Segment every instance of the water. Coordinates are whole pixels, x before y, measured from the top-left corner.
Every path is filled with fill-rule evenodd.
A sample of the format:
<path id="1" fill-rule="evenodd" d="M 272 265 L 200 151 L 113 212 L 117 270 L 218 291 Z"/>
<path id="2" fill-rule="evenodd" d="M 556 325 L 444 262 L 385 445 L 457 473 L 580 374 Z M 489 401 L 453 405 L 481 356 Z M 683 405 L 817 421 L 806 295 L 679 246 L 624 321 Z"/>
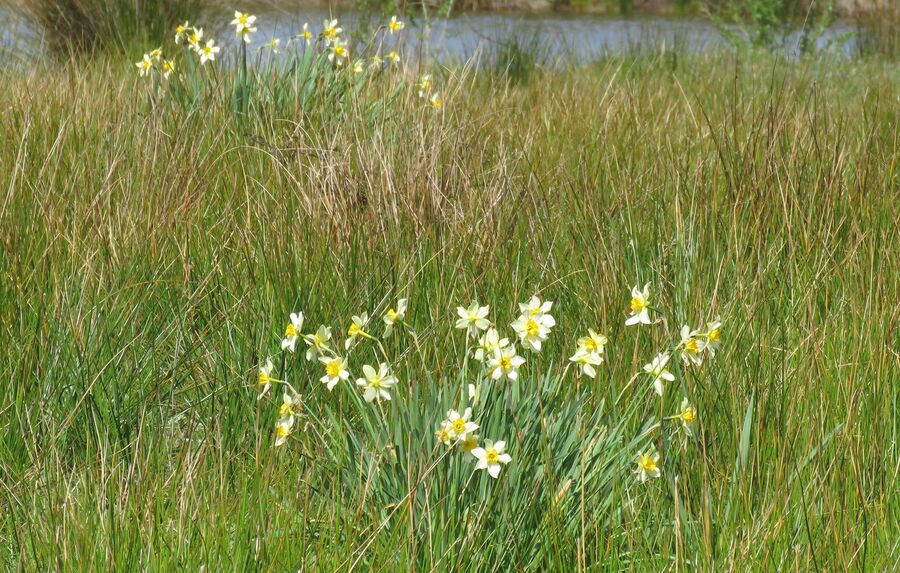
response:
<path id="1" fill-rule="evenodd" d="M 536 42 L 540 51 L 549 59 L 583 62 L 606 54 L 642 50 L 676 49 L 696 53 L 729 47 L 728 41 L 714 24 L 703 19 L 654 17 L 625 18 L 569 14 L 521 14 L 505 13 L 467 13 L 447 19 L 407 19 L 407 28 L 398 36 L 387 36 L 382 52 L 393 50 L 396 42 L 401 41 L 406 58 L 432 58 L 441 61 L 463 61 L 514 37 L 526 44 Z M 261 6 L 247 9 L 257 15 L 258 33 L 253 35 L 253 46 L 260 46 L 275 37 L 283 42 L 301 30 L 304 22 L 308 22 L 314 33 L 321 31 L 323 20 L 332 15 L 327 9 L 314 7 L 283 9 Z M 818 39 L 817 49 L 849 53 L 854 47 L 854 27 L 847 23 L 836 23 Z M 0 46 L 9 45 L 17 39 L 40 37 L 25 22 L 7 17 L 0 8 Z M 212 21 L 212 16 L 193 22 L 208 31 L 219 30 L 212 36 L 225 47 L 237 42 L 227 25 L 233 15 L 224 10 L 218 22 Z M 361 25 L 376 26 L 381 20 L 350 10 L 333 12 L 347 33 L 359 30 Z M 800 33 L 796 32 L 782 38 L 786 54 L 799 54 Z"/>

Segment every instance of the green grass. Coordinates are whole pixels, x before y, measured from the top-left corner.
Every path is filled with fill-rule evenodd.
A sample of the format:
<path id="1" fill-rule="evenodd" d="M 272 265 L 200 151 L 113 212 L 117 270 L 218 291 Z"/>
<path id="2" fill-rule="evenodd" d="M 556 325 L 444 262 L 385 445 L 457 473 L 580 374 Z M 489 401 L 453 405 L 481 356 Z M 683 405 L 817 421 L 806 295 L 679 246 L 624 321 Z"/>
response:
<path id="1" fill-rule="evenodd" d="M 109 59 L 52 69 L 7 71 L 0 85 L 0 327 L 0 562 L 9 569 L 44 570 L 434 570 L 892 570 L 900 557 L 898 329 L 898 67 L 889 62 L 781 61 L 772 57 L 724 55 L 612 58 L 570 71 L 534 70 L 527 84 L 474 76 L 463 66 L 432 70 L 446 99 L 439 114 L 417 99 L 411 74 L 386 72 L 361 92 L 322 77 L 308 92 L 284 71 L 255 78 L 247 113 L 234 114 L 232 73 L 190 75 L 181 89 L 138 80 L 132 63 Z M 535 293 L 553 301 L 558 324 L 541 355 L 529 355 L 518 384 L 486 384 L 475 410 L 483 438 L 506 439 L 513 460 L 496 481 L 472 470 L 472 461 L 437 444 L 433 434 L 448 408 L 462 406 L 479 365 L 463 359 L 466 337 L 454 328 L 455 306 L 479 299 L 506 333 L 520 303 Z M 400 380 L 394 400 L 373 408 L 351 383 L 326 392 L 319 365 L 277 352 L 288 313 L 303 309 L 309 329 L 327 323 L 341 340 L 352 315 L 367 310 L 379 335 L 381 312 L 399 296 L 409 296 L 409 328 L 377 345 L 365 341 L 349 355 L 351 371 L 387 356 Z M 680 324 L 700 325 L 718 315 L 724 320 L 722 347 L 701 369 L 671 363 L 677 378 L 660 401 L 640 368 L 676 341 Z M 278 402 L 257 399 L 256 370 L 268 357 L 302 394 L 304 413 L 285 447 L 272 446 Z M 611 339 L 597 379 L 578 379 L 564 365 L 587 328 L 597 328 Z M 651 282 L 658 323 L 641 329 L 624 327 L 631 286 Z M 655 423 L 676 411 L 684 394 L 698 406 L 697 433 L 682 450 L 672 422 Z M 635 454 L 652 442 L 664 452 L 662 478 L 641 485 L 633 474 Z"/>

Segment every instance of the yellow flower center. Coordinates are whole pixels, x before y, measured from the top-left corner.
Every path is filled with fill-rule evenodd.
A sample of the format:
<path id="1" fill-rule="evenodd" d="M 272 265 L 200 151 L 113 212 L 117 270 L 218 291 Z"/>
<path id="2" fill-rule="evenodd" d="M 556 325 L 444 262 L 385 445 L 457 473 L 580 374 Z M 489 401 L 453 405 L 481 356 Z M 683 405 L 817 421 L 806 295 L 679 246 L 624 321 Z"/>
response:
<path id="1" fill-rule="evenodd" d="M 436 436 L 439 441 L 445 442 L 450 440 L 449 431 L 445 428 L 441 428 L 436 432 Z"/>
<path id="2" fill-rule="evenodd" d="M 525 328 L 526 334 L 530 337 L 537 337 L 539 334 L 539 324 L 535 321 L 530 319 L 525 323 Z"/>
<path id="3" fill-rule="evenodd" d="M 388 309 L 386 313 L 388 318 L 393 322 L 396 321 L 399 315 L 398 314 L 393 308 L 389 309 Z"/>
<path id="4" fill-rule="evenodd" d="M 598 349 L 598 345 L 595 339 L 588 337 L 583 342 L 584 349 L 593 351 Z"/>
<path id="5" fill-rule="evenodd" d="M 308 40 L 309 40 L 312 38 L 312 34 L 309 30 L 305 31 L 302 34 L 303 39 Z"/>
<path id="6" fill-rule="evenodd" d="M 242 26 L 246 26 L 249 23 L 247 14 L 242 14 L 238 17 L 238 21 Z"/>
<path id="7" fill-rule="evenodd" d="M 466 422 L 462 418 L 458 418 L 452 422 L 452 426 L 453 430 L 458 434 L 464 433 L 466 426 Z"/>
<path id="8" fill-rule="evenodd" d="M 258 380 L 258 384 L 261 385 L 265 385 L 269 383 L 271 378 L 270 379 L 270 375 L 266 372 L 262 370 L 259 371 Z"/>
<path id="9" fill-rule="evenodd" d="M 464 451 L 469 452 L 473 450 L 477 447 L 477 440 L 474 436 L 470 436 L 461 442 L 461 446 Z"/>
<path id="10" fill-rule="evenodd" d="M 718 342 L 720 339 L 720 333 L 719 329 L 714 329 L 708 333 L 708 339 L 712 342 Z"/>
<path id="11" fill-rule="evenodd" d="M 291 414 L 292 410 L 292 408 L 290 404 L 286 403 L 282 403 L 282 404 L 279 409 L 279 416 L 282 417 L 286 417 Z"/>
<path id="12" fill-rule="evenodd" d="M 649 456 L 645 455 L 641 455 L 639 462 L 639 464 L 644 471 L 650 472 L 655 471 L 657 467 L 657 463 L 654 459 Z"/>
<path id="13" fill-rule="evenodd" d="M 333 50 L 334 55 L 338 57 L 342 57 L 345 55 L 346 51 L 344 47 L 340 45 L 336 45 Z"/>
<path id="14" fill-rule="evenodd" d="M 499 365 L 504 371 L 508 371 L 512 369 L 512 362 L 511 357 L 507 356 L 501 356 L 499 361 Z"/>
<path id="15" fill-rule="evenodd" d="M 279 437 L 285 437 L 289 434 L 289 430 L 287 426 L 282 425 L 278 425 L 277 427 L 276 425 L 276 436 Z"/>
<path id="16" fill-rule="evenodd" d="M 695 413 L 693 408 L 688 408 L 680 414 L 681 419 L 687 423 L 691 423 L 695 421 Z"/>
<path id="17" fill-rule="evenodd" d="M 297 330 L 293 324 L 294 323 L 290 323 L 286 326 L 285 333 L 285 337 L 288 338 L 292 338 L 296 337 L 298 333 Z"/>
<path id="18" fill-rule="evenodd" d="M 641 297 L 632 297 L 630 305 L 631 312 L 637 313 L 641 312 L 648 305 L 645 299 Z"/>
<path id="19" fill-rule="evenodd" d="M 350 337 L 354 337 L 360 335 L 363 331 L 361 327 L 355 323 L 352 323 L 348 330 L 348 334 Z"/>
<path id="20" fill-rule="evenodd" d="M 337 359 L 329 361 L 326 365 L 326 373 L 329 377 L 334 378 L 339 376 L 341 368 L 341 361 Z"/>
<path id="21" fill-rule="evenodd" d="M 695 354 L 699 352 L 699 348 L 697 340 L 691 337 L 685 344 L 685 350 L 690 353 L 694 353 Z"/>
<path id="22" fill-rule="evenodd" d="M 383 379 L 381 376 L 377 376 L 372 379 L 368 381 L 368 383 L 369 387 L 374 388 L 381 388 Z"/>
<path id="23" fill-rule="evenodd" d="M 498 463 L 499 459 L 499 454 L 496 449 L 492 448 L 486 451 L 486 461 L 490 464 L 494 464 Z"/>
<path id="24" fill-rule="evenodd" d="M 336 37 L 337 33 L 336 28 L 332 27 L 329 27 L 323 30 L 323 36 L 326 38 L 332 39 Z"/>

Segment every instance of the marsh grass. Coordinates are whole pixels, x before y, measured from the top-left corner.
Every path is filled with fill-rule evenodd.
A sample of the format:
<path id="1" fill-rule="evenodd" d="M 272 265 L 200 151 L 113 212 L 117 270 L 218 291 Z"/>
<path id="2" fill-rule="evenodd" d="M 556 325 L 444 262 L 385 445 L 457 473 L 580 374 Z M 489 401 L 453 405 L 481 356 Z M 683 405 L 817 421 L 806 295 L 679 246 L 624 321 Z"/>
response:
<path id="1" fill-rule="evenodd" d="M 0 560 L 17 569 L 296 570 L 594 570 L 704 569 L 889 570 L 897 564 L 898 520 L 898 213 L 897 68 L 890 64 L 717 56 L 669 57 L 607 58 L 575 71 L 536 70 L 528 83 L 500 85 L 461 66 L 445 69 L 446 110 L 436 114 L 415 97 L 411 77 L 385 77 L 372 94 L 397 93 L 384 101 L 351 96 L 330 100 L 312 114 L 299 98 L 282 96 L 274 106 L 259 94 L 293 92 L 260 75 L 246 113 L 234 114 L 230 71 L 183 100 L 166 90 L 158 101 L 130 65 L 107 62 L 13 74 L 0 84 L 0 177 L 0 297 L 2 388 L 0 392 Z M 275 405 L 256 399 L 255 370 L 277 346 L 288 312 L 303 309 L 309 322 L 345 329 L 348 317 L 406 294 L 415 337 L 393 337 L 386 344 L 405 395 L 381 412 L 363 406 L 351 389 L 329 394 L 318 381 L 319 370 L 297 358 L 276 365 L 305 395 L 302 428 L 284 448 L 271 447 Z M 503 326 L 535 291 L 553 301 L 559 327 L 517 385 L 493 387 L 485 398 L 484 437 L 507 438 L 514 460 L 497 481 L 472 472 L 464 457 L 443 457 L 432 432 L 475 375 L 460 364 L 466 341 L 452 329 L 453 308 L 477 297 Z M 644 379 L 627 383 L 684 323 L 695 324 L 722 314 L 725 341 L 714 363 L 694 373 L 678 368 L 678 382 L 660 404 Z M 686 393 L 699 408 L 698 439 L 666 459 L 662 479 L 639 485 L 630 462 L 660 410 L 671 414 Z M 611 340 L 598 379 L 579 381 L 561 370 L 576 338 L 599 327 Z M 654 284 L 663 322 L 639 333 L 622 326 L 630 285 Z"/>
<path id="2" fill-rule="evenodd" d="M 71 54 L 121 54 L 153 44 L 159 45 L 169 38 L 173 26 L 186 19 L 201 17 L 212 4 L 211 0 L 13 0 L 11 7 L 37 25 L 50 52 L 58 56 L 67 57 Z"/>

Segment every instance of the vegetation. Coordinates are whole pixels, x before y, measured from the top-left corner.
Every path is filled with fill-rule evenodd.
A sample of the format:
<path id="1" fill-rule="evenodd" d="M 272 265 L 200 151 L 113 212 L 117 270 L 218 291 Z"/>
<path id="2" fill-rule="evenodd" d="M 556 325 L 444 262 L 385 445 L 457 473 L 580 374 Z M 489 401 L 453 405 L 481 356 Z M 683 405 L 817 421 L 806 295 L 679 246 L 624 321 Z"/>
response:
<path id="1" fill-rule="evenodd" d="M 20 570 L 486 570 L 535 571 L 697 569 L 891 570 L 897 563 L 900 459 L 898 161 L 897 65 L 884 59 L 787 61 L 762 54 L 625 55 L 566 70 L 531 65 L 483 76 L 469 63 L 417 70 L 371 59 L 404 46 L 383 28 L 355 59 L 339 55 L 337 37 L 243 51 L 256 65 L 198 59 L 208 44 L 168 43 L 144 70 L 113 57 L 5 70 L 0 91 L 0 211 L 0 369 L 0 564 Z M 457 326 L 457 308 L 490 304 L 488 317 L 526 360 L 516 380 L 500 380 L 473 355 L 478 339 Z M 504 440 L 511 460 L 492 478 L 441 423 L 469 406 L 479 439 Z M 343 355 L 353 376 L 329 388 L 319 379 L 330 370 L 304 352 L 319 324 L 333 327 L 327 356 Z M 595 378 L 570 358 L 590 328 L 607 337 Z M 511 325 L 521 311 L 554 325 L 539 353 L 529 350 L 528 327 Z M 672 355 L 661 397 L 644 366 L 662 351 Z M 362 366 L 382 363 L 397 380 L 379 395 Z M 554 305 L 533 315 L 517 306 L 535 295 Z M 238 17 L 238 31 L 250 35 L 254 22 Z M 646 310 L 648 324 L 625 324 Z"/>

